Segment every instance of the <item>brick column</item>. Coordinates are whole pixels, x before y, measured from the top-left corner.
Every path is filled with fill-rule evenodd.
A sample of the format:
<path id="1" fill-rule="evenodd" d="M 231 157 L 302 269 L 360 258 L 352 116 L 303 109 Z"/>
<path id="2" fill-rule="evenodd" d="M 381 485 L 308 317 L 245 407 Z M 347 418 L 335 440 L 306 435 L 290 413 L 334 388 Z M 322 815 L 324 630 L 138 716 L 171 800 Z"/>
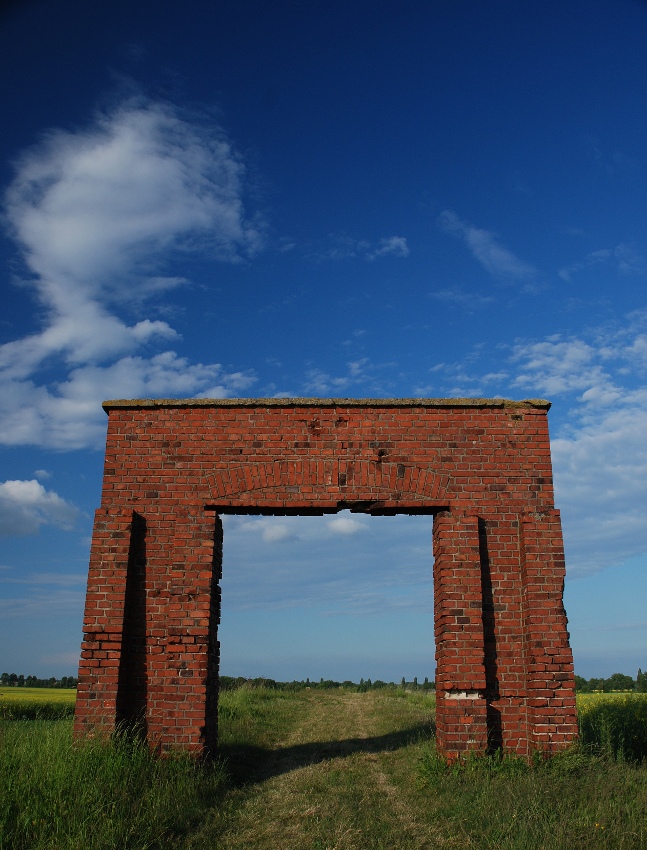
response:
<path id="1" fill-rule="evenodd" d="M 120 673 L 129 563 L 133 561 L 134 539 L 141 534 L 143 520 L 129 508 L 109 511 L 104 509 L 96 510 L 91 550 L 85 611 L 74 728 L 75 734 L 96 733 L 108 734 L 115 730 L 118 720 Z"/>
<path id="2" fill-rule="evenodd" d="M 217 702 L 219 647 L 216 634 L 220 611 L 219 581 L 222 563 L 222 524 L 218 517 L 198 509 L 180 511 L 160 522 L 158 546 L 149 545 L 147 618 L 149 622 L 147 724 L 149 742 L 164 752 L 182 749 L 198 755 L 214 754 L 217 744 Z"/>
<path id="3" fill-rule="evenodd" d="M 470 751 L 485 752 L 488 742 L 483 613 L 478 516 L 459 513 L 440 512 L 434 518 L 433 533 L 435 634 L 436 650 L 436 742 L 439 752 L 451 759 L 456 759 Z"/>
<path id="4" fill-rule="evenodd" d="M 222 523 L 214 515 L 197 508 L 172 514 L 153 514 L 146 520 L 131 509 L 113 513 L 97 510 L 93 537 L 75 723 L 76 734 L 111 733 L 119 724 L 136 725 L 153 746 L 164 752 L 182 748 L 201 756 L 214 753 L 217 743 L 217 703 L 219 647 L 216 634 L 220 611 L 219 581 L 222 563 Z"/>
<path id="5" fill-rule="evenodd" d="M 523 590 L 523 612 L 527 674 L 527 689 L 530 747 L 550 753 L 577 739 L 578 731 L 576 712 L 573 662 L 563 601 L 563 592 L 565 572 L 563 543 L 559 510 L 548 511 L 523 515 L 520 522 L 521 574 Z"/>

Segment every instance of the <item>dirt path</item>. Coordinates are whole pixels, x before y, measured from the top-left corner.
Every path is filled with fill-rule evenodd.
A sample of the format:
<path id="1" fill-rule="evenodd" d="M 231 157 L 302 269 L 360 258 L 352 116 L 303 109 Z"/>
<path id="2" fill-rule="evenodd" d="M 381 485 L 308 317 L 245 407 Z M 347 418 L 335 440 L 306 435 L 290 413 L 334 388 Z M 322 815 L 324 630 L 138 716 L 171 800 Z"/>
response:
<path id="1" fill-rule="evenodd" d="M 298 727 L 280 741 L 259 770 L 257 781 L 247 789 L 225 832 L 219 835 L 217 847 L 226 850 L 253 848 L 257 850 L 357 850 L 361 848 L 409 848 L 419 850 L 446 846 L 433 826 L 420 820 L 415 813 L 420 807 L 414 784 L 411 730 L 407 730 L 406 718 L 399 718 L 401 733 L 393 733 L 394 726 L 385 732 L 385 702 L 366 694 L 341 693 L 308 699 L 308 709 Z"/>

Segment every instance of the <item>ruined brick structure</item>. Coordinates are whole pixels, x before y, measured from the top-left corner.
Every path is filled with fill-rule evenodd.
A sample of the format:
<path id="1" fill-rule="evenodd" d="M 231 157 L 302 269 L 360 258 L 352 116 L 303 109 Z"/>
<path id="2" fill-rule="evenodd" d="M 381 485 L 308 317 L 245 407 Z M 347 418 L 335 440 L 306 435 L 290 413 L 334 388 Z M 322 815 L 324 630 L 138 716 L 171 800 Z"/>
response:
<path id="1" fill-rule="evenodd" d="M 563 603 L 564 558 L 560 521 L 554 503 L 547 419 L 548 402 L 471 399 L 219 399 L 110 401 L 103 405 L 109 416 L 102 500 L 94 523 L 75 726 L 77 734 L 109 731 L 120 723 L 140 722 L 151 744 L 165 751 L 179 747 L 200 754 L 214 751 L 217 741 L 219 580 L 222 564 L 222 529 L 219 514 L 325 514 L 345 509 L 376 514 L 433 514 L 438 747 L 449 757 L 501 747 L 525 755 L 537 748 L 549 752 L 567 745 L 577 735 L 573 670 Z"/>

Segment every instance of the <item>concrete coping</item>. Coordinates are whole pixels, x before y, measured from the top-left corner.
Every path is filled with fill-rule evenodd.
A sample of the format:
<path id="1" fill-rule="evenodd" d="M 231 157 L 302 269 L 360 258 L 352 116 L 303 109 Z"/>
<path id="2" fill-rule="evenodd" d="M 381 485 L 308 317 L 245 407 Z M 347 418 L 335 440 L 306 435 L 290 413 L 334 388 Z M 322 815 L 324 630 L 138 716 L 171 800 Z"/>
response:
<path id="1" fill-rule="evenodd" d="M 500 398 L 489 399 L 483 398 L 305 398 L 290 397 L 292 398 L 227 398 L 223 399 L 203 398 L 171 399 L 125 399 L 104 401 L 102 405 L 105 411 L 117 408 L 185 408 L 208 407 L 363 407 L 369 408 L 394 407 L 450 408 L 454 407 L 473 408 L 550 409 L 552 403 L 543 399 L 528 399 L 517 401 Z"/>

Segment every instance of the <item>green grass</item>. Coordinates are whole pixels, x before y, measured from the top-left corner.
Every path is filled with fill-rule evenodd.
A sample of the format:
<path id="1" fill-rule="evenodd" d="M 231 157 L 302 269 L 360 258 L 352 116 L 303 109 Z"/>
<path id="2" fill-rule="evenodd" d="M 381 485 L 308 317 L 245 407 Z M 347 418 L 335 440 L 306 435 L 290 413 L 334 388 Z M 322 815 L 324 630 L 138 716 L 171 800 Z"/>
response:
<path id="1" fill-rule="evenodd" d="M 124 735 L 109 741 L 71 741 L 71 719 L 10 719 L 30 716 L 27 707 L 38 705 L 33 696 L 52 696 L 50 689 L 24 689 L 23 712 L 0 716 L 0 850 L 167 850 L 233 850 L 238 847 L 263 850 L 420 850 L 442 848 L 485 848 L 493 850 L 570 850 L 574 848 L 640 850 L 647 845 L 647 763 L 629 741 L 641 741 L 647 727 L 647 696 L 593 695 L 579 701 L 584 743 L 558 756 L 529 765 L 516 758 L 472 758 L 460 767 L 448 767 L 436 757 L 433 744 L 434 694 L 394 690 L 357 693 L 341 689 L 292 692 L 244 688 L 220 694 L 220 740 L 222 760 L 208 766 L 183 757 L 160 759 Z M 16 689 L 1 690 L 0 704 L 16 703 Z"/>
<path id="2" fill-rule="evenodd" d="M 0 848 L 39 850 L 54 848 L 58 850 L 141 850 L 145 848 L 177 846 L 208 809 L 220 801 L 226 782 L 222 766 L 201 766 L 188 757 L 159 760 L 144 745 L 125 736 L 118 736 L 112 741 L 91 740 L 72 744 L 70 721 L 3 721 L 0 728 Z"/>
<path id="3" fill-rule="evenodd" d="M 578 712 L 582 742 L 589 750 L 614 758 L 638 763 L 647 759 L 647 694 L 585 694 L 578 697 Z"/>
<path id="4" fill-rule="evenodd" d="M 515 758 L 473 760 L 461 768 L 449 768 L 439 765 L 431 746 L 421 759 L 420 772 L 423 787 L 433 799 L 434 810 L 439 820 L 455 824 L 463 846 L 517 850 L 569 850 L 573 848 L 620 848 L 638 850 L 647 845 L 647 770 L 641 767 L 590 755 L 578 748 L 530 766 Z"/>

